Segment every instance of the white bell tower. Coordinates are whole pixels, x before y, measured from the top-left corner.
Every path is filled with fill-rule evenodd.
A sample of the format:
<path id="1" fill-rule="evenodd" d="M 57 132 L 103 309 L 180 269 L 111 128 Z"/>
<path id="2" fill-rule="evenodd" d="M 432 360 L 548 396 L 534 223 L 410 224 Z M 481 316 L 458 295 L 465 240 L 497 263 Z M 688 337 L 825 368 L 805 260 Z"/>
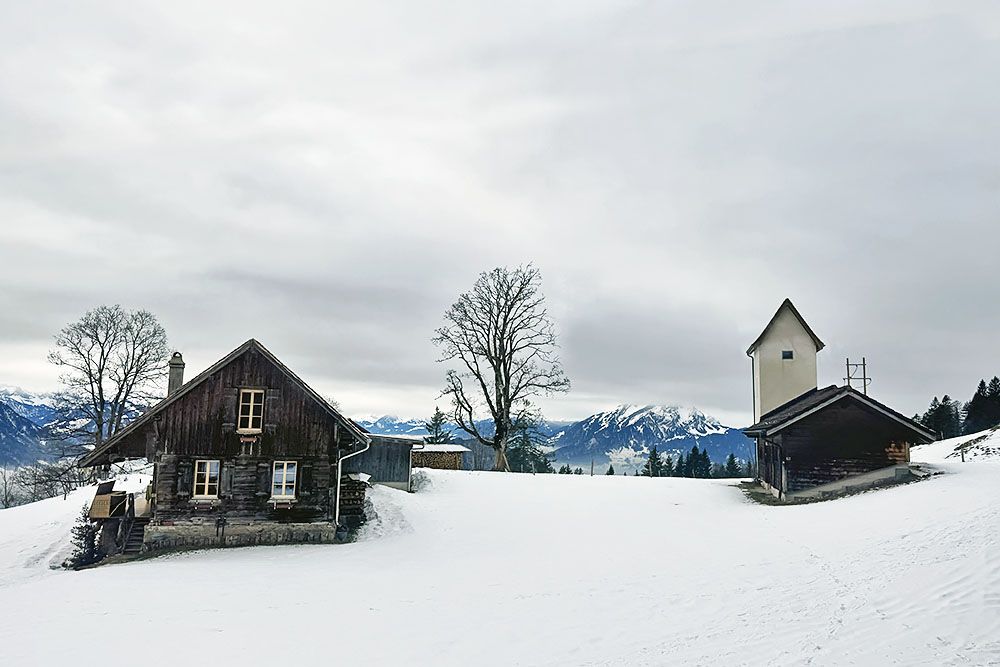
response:
<path id="1" fill-rule="evenodd" d="M 817 354 L 825 344 L 816 336 L 789 299 L 785 299 L 761 334 L 747 350 L 747 355 L 751 357 L 753 366 L 754 423 L 758 422 L 763 415 L 817 387 Z"/>

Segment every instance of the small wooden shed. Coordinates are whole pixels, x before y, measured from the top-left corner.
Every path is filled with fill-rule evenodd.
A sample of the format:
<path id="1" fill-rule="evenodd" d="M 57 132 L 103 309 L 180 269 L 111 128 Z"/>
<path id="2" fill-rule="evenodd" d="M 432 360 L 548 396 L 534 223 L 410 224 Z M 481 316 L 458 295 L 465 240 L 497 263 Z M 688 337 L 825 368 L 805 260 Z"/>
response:
<path id="1" fill-rule="evenodd" d="M 423 446 L 423 438 L 414 436 L 392 436 L 371 434 L 371 445 L 367 450 L 345 462 L 344 470 L 351 473 L 365 473 L 370 476 L 369 482 L 409 491 L 411 487 L 411 473 L 412 469 L 411 452 L 414 448 Z"/>
<path id="2" fill-rule="evenodd" d="M 470 449 L 462 445 L 454 443 L 446 444 L 427 444 L 414 448 L 412 454 L 414 467 L 419 467 L 450 470 L 463 470 L 463 457 Z"/>
<path id="3" fill-rule="evenodd" d="M 848 386 L 831 386 L 810 391 L 762 416 L 761 420 L 742 431 L 757 442 L 758 480 L 764 488 L 780 499 L 819 497 L 844 491 L 847 486 L 871 486 L 909 476 L 910 446 L 935 441 L 935 434 L 901 414 Z"/>

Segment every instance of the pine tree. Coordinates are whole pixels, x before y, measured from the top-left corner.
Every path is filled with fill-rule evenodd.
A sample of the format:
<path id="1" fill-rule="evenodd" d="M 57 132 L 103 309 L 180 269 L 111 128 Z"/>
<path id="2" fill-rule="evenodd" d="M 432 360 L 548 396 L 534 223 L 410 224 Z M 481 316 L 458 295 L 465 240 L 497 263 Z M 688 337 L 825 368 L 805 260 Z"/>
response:
<path id="1" fill-rule="evenodd" d="M 734 454 L 731 452 L 725 461 L 724 472 L 725 476 L 729 478 L 733 478 L 742 477 L 740 467 Z"/>
<path id="2" fill-rule="evenodd" d="M 684 477 L 708 477 L 710 474 L 710 469 L 711 463 L 706 452 L 702 453 L 695 444 L 692 448 L 685 463 Z"/>
<path id="3" fill-rule="evenodd" d="M 671 456 L 667 455 L 663 461 L 661 469 L 661 476 L 667 477 L 671 477 L 675 475 L 674 464 Z"/>
<path id="4" fill-rule="evenodd" d="M 1000 377 L 995 376 L 988 385 L 987 390 L 987 399 L 986 403 L 987 407 L 985 411 L 986 419 L 985 418 L 986 426 L 983 428 L 992 428 L 1000 423 Z"/>
<path id="5" fill-rule="evenodd" d="M 966 406 L 966 413 L 963 425 L 963 432 L 966 434 L 976 433 L 987 428 L 988 418 L 989 402 L 988 389 L 985 380 L 981 380 L 974 394 Z"/>
<path id="6" fill-rule="evenodd" d="M 945 438 L 955 437 L 961 433 L 962 427 L 962 419 L 960 405 L 951 399 L 949 395 L 945 395 L 940 401 L 935 396 L 928 409 L 919 421 L 923 425 L 930 430 L 940 434 Z"/>
<path id="7" fill-rule="evenodd" d="M 609 466 L 607 470 L 606 475 L 615 475 L 615 471 L 613 466 L 614 465 L 609 463 Z"/>
<path id="8" fill-rule="evenodd" d="M 521 430 L 516 434 L 508 447 L 507 455 L 509 468 L 513 472 L 548 473 L 554 472 L 551 462 L 546 455 L 535 443 L 530 432 L 526 430 Z"/>
<path id="9" fill-rule="evenodd" d="M 951 438 L 956 437 L 961 434 L 961 425 L 962 421 L 961 406 L 958 402 L 953 400 L 946 394 L 942 400 L 943 409 L 942 419 L 944 428 L 943 432 L 947 438 Z"/>
<path id="10" fill-rule="evenodd" d="M 655 445 L 650 449 L 647 461 L 642 470 L 642 475 L 649 477 L 659 477 L 661 474 L 662 463 L 659 456 L 656 446 Z"/>
<path id="11" fill-rule="evenodd" d="M 701 451 L 701 468 L 700 466 L 701 477 L 706 478 L 710 478 L 715 476 L 715 469 L 706 448 Z"/>
<path id="12" fill-rule="evenodd" d="M 568 464 L 565 464 L 559 468 L 558 473 L 559 474 L 571 474 L 572 470 Z"/>
<path id="13" fill-rule="evenodd" d="M 685 476 L 685 472 L 687 463 L 683 454 L 679 454 L 674 470 L 674 476 L 679 477 Z"/>
<path id="14" fill-rule="evenodd" d="M 97 562 L 100 557 L 97 547 L 97 529 L 95 523 L 90 520 L 89 506 L 85 504 L 71 531 L 72 541 L 74 549 L 65 566 L 76 569 Z"/>
<path id="15" fill-rule="evenodd" d="M 583 475 L 584 473 L 583 469 L 579 467 L 575 469 L 574 468 L 573 473 L 575 475 Z"/>
<path id="16" fill-rule="evenodd" d="M 424 427 L 428 434 L 424 441 L 430 444 L 446 444 L 452 442 L 453 437 L 451 431 L 447 429 L 447 417 L 436 405 L 434 412 L 429 422 L 424 422 Z"/>

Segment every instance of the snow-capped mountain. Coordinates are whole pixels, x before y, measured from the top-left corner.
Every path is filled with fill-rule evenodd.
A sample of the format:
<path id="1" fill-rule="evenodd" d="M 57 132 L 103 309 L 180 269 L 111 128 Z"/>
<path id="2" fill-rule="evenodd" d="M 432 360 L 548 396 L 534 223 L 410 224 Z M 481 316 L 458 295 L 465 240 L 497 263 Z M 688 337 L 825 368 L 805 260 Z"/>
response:
<path id="1" fill-rule="evenodd" d="M 752 444 L 740 431 L 726 426 L 697 409 L 655 405 L 621 405 L 611 410 L 598 413 L 577 422 L 547 421 L 540 426 L 541 435 L 550 437 L 544 449 L 557 464 L 569 463 L 574 466 L 589 466 L 591 461 L 605 469 L 610 461 L 617 470 L 629 472 L 642 466 L 652 446 L 676 459 L 678 454 L 689 452 L 694 445 L 707 450 L 713 462 L 722 463 L 730 453 L 743 460 L 749 458 Z M 34 460 L 44 452 L 45 428 L 56 418 L 55 397 L 50 394 L 36 394 L 13 387 L 0 387 L 0 465 Z M 427 434 L 423 419 L 405 419 L 393 416 L 369 416 L 354 420 L 361 426 L 374 434 L 423 436 Z M 483 421 L 476 424 L 484 435 L 492 434 L 492 422 Z M 469 436 L 452 424 L 451 429 L 456 439 L 467 440 Z"/>
<path id="2" fill-rule="evenodd" d="M 4 402 L 0 402 L 0 466 L 24 464 L 33 462 L 45 456 L 44 449 L 44 429 L 19 413 L 14 409 Z"/>
<path id="3" fill-rule="evenodd" d="M 620 405 L 614 409 L 596 414 L 577 422 L 553 421 L 543 423 L 541 432 L 550 438 L 543 448 L 555 462 L 588 467 L 592 459 L 596 465 L 606 468 L 609 462 L 614 464 L 616 470 L 630 472 L 643 466 L 652 446 L 676 459 L 678 454 L 687 454 L 694 445 L 706 450 L 713 462 L 722 463 L 730 453 L 743 461 L 750 457 L 752 444 L 739 430 L 723 425 L 716 419 L 694 408 L 652 405 Z M 385 435 L 426 435 L 423 421 L 415 419 L 406 420 L 391 416 L 371 417 L 355 420 L 370 432 Z M 492 432 L 492 422 L 479 422 L 478 426 L 486 436 Z M 468 435 L 452 425 L 455 438 L 466 440 Z"/>
<path id="4" fill-rule="evenodd" d="M 745 461 L 750 455 L 752 442 L 738 430 L 723 425 L 716 419 L 695 408 L 653 405 L 620 405 L 611 410 L 599 413 L 568 426 L 550 440 L 550 456 L 558 462 L 580 465 L 589 464 L 592 458 L 596 464 L 605 466 L 610 462 L 619 470 L 631 471 L 642 466 L 651 447 L 656 446 L 660 453 L 670 454 L 675 460 L 680 453 L 687 454 L 694 446 L 707 451 L 714 462 L 721 463 L 730 453 Z"/>
<path id="5" fill-rule="evenodd" d="M 56 404 L 55 395 L 51 393 L 33 393 L 14 386 L 0 386 L 0 402 L 6 405 L 22 416 L 39 426 L 44 426 L 51 423 L 56 417 Z"/>
<path id="6" fill-rule="evenodd" d="M 369 416 L 353 419 L 356 423 L 371 433 L 381 435 L 403 435 L 422 436 L 427 435 L 423 420 L 415 419 L 402 419 L 395 416 L 387 415 L 385 416 Z"/>
<path id="7" fill-rule="evenodd" d="M 387 435 L 401 435 L 426 436 L 425 420 L 417 419 L 403 419 L 393 416 L 367 416 L 353 420 L 372 434 Z M 539 432 L 544 436 L 552 436 L 573 422 L 557 421 L 543 421 L 538 428 Z M 477 429 L 484 435 L 488 436 L 493 433 L 493 423 L 487 419 L 476 422 Z M 447 428 L 451 431 L 454 437 L 460 440 L 470 437 L 455 424 L 449 424 Z"/>

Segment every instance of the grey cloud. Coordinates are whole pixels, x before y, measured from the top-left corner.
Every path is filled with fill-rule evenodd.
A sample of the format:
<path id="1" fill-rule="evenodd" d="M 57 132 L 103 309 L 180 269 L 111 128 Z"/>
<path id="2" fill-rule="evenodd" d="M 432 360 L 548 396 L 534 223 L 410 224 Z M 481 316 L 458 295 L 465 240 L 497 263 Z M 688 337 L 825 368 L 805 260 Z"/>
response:
<path id="1" fill-rule="evenodd" d="M 193 366 L 207 364 L 249 336 L 258 337 L 348 410 L 422 415 L 435 400 L 443 372 L 430 338 L 448 304 L 490 266 L 535 261 L 542 269 L 575 393 L 542 402 L 551 416 L 571 417 L 621 401 L 693 403 L 741 419 L 750 400 L 744 349 L 787 295 L 830 345 L 821 358 L 822 380 L 839 381 L 843 355 L 870 357 L 879 397 L 905 412 L 919 411 L 935 392 L 968 395 L 981 375 L 1000 372 L 995 248 L 1000 244 L 1000 93 L 994 83 L 1000 60 L 998 11 L 979 2 L 741 3 L 719 1 L 699 3 L 466 3 L 460 7 L 318 3 L 295 10 L 266 3 L 148 7 L 107 3 L 52 12 L 29 3 L 10 7 L 0 31 L 0 218 L 0 357 L 47 343 L 55 329 L 102 301 L 151 308 Z M 34 377 L 0 377 L 0 383 L 31 383 Z"/>

